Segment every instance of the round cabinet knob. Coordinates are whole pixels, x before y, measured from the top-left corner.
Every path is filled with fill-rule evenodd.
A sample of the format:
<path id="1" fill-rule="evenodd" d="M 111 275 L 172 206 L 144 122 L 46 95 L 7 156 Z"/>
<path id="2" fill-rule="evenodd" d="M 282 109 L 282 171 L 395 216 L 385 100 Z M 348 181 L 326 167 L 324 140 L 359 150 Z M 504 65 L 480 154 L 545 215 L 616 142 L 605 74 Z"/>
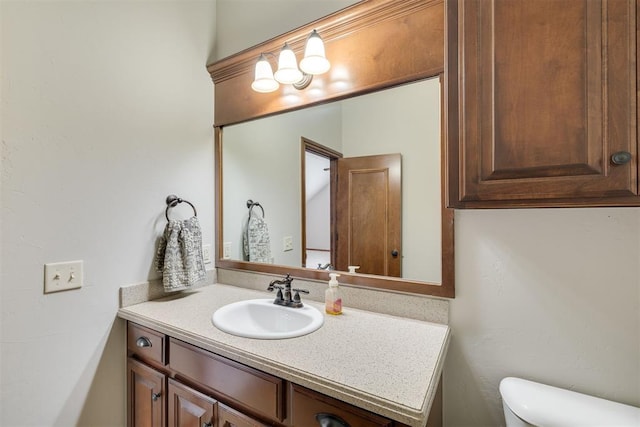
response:
<path id="1" fill-rule="evenodd" d="M 392 257 L 394 257 L 394 258 L 398 256 L 399 255 L 399 251 L 397 249 L 393 249 L 391 252 Z"/>
<path id="2" fill-rule="evenodd" d="M 206 422 L 202 424 L 202 427 L 213 427 L 213 424 L 210 422 Z"/>
<path id="3" fill-rule="evenodd" d="M 632 156 L 629 152 L 623 151 L 618 151 L 620 152 L 613 153 L 611 156 L 611 162 L 616 165 L 622 165 L 627 163 L 631 160 Z"/>
<path id="4" fill-rule="evenodd" d="M 152 347 L 152 344 L 149 338 L 142 336 L 143 337 L 139 337 L 136 341 L 136 346 L 139 347 L 143 348 L 148 347 Z"/>
<path id="5" fill-rule="evenodd" d="M 157 401 L 161 396 L 161 393 L 153 393 L 152 395 L 152 399 L 153 401 Z"/>
<path id="6" fill-rule="evenodd" d="M 351 427 L 348 423 L 336 415 L 324 413 L 318 413 L 315 417 L 318 422 L 318 425 L 322 427 Z"/>

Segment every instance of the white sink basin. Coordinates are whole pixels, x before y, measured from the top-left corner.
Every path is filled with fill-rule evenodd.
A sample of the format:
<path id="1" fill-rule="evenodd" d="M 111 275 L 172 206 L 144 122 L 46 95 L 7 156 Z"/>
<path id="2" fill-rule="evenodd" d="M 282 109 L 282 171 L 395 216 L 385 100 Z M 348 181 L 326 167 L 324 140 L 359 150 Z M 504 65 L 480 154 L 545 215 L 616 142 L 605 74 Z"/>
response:
<path id="1" fill-rule="evenodd" d="M 323 325 L 324 317 L 318 310 L 313 307 L 306 305 L 300 308 L 291 308 L 273 304 L 273 299 L 256 299 L 232 303 L 222 307 L 215 311 L 212 317 L 213 324 L 222 331 L 235 335 L 243 337 L 262 339 L 279 339 L 296 337 L 308 334 L 317 330 Z"/>

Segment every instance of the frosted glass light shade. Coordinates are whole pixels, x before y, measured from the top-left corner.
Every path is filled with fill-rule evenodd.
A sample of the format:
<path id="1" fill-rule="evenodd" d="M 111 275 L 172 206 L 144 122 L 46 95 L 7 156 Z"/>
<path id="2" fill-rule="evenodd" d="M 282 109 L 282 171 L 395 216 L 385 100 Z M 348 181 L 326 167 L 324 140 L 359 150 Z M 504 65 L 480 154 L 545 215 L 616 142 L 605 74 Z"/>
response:
<path id="1" fill-rule="evenodd" d="M 255 68 L 255 77 L 251 86 L 253 90 L 263 93 L 273 92 L 279 88 L 279 83 L 275 80 L 271 66 L 263 54 L 261 54 Z"/>
<path id="2" fill-rule="evenodd" d="M 309 36 L 306 44 L 304 57 L 300 63 L 300 69 L 305 73 L 315 75 L 321 74 L 329 70 L 330 66 L 330 62 L 326 58 L 324 44 L 316 30 L 314 30 Z"/>
<path id="3" fill-rule="evenodd" d="M 298 68 L 295 54 L 286 42 L 280 53 L 278 63 L 278 69 L 274 75 L 277 81 L 284 84 L 292 84 L 302 80 L 302 73 Z"/>

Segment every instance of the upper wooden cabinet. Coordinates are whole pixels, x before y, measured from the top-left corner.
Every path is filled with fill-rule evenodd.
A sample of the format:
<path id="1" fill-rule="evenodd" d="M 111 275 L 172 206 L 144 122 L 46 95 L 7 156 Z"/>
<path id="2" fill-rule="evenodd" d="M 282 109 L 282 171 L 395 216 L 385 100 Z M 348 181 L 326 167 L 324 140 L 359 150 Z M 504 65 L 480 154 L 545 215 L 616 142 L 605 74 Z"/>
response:
<path id="1" fill-rule="evenodd" d="M 449 142 L 449 205 L 456 207 L 611 205 L 640 205 L 638 194 L 638 174 L 636 32 L 637 4 L 635 0 L 447 0 L 446 12 L 447 138 Z M 611 159 L 616 153 L 628 153 L 631 158 L 627 163 L 617 164 Z"/>

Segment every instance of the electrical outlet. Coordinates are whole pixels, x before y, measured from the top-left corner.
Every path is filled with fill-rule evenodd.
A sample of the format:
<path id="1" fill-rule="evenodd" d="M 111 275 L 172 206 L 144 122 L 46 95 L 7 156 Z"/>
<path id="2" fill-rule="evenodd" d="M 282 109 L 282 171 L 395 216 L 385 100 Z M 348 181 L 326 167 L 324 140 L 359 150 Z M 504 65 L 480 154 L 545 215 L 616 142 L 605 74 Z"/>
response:
<path id="1" fill-rule="evenodd" d="M 44 294 L 74 289 L 82 287 L 83 281 L 83 261 L 81 260 L 76 261 L 53 263 L 47 263 L 44 267 Z"/>
<path id="2" fill-rule="evenodd" d="M 212 262 L 211 249 L 211 244 L 204 244 L 202 247 L 203 260 L 205 264 L 209 264 Z"/>
<path id="3" fill-rule="evenodd" d="M 284 252 L 293 250 L 293 240 L 292 236 L 286 236 L 284 237 L 283 238 L 283 250 Z"/>
<path id="4" fill-rule="evenodd" d="M 231 257 L 232 246 L 232 242 L 224 242 L 223 247 L 223 259 L 230 259 Z"/>

